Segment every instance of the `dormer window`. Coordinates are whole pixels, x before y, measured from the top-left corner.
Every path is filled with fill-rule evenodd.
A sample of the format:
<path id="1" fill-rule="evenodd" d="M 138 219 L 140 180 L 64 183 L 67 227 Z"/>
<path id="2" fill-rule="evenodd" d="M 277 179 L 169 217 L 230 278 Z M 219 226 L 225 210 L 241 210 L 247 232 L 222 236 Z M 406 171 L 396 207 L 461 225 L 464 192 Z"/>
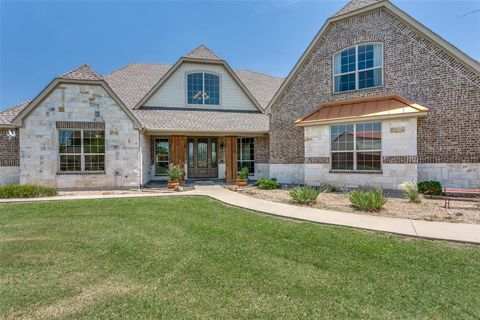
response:
<path id="1" fill-rule="evenodd" d="M 364 44 L 358 45 L 344 49 L 334 54 L 333 65 L 334 89 L 335 93 L 362 89 L 382 86 L 383 82 L 383 49 L 382 44 L 376 43 Z"/>
<path id="2" fill-rule="evenodd" d="M 187 76 L 187 103 L 194 105 L 220 105 L 220 83 L 219 76 L 209 73 L 198 72 L 196 73 L 189 73 Z"/>

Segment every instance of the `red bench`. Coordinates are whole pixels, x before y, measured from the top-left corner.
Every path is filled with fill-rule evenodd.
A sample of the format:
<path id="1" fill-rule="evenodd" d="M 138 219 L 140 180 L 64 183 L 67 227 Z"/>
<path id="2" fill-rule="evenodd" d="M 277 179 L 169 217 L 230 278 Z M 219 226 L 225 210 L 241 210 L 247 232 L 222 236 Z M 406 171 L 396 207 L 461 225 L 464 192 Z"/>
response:
<path id="1" fill-rule="evenodd" d="M 471 189 L 449 188 L 443 188 L 443 193 L 445 201 L 445 208 L 450 208 L 450 202 L 451 200 L 458 201 L 480 201 L 480 189 Z M 462 196 L 468 195 L 472 195 L 472 197 L 458 197 L 458 195 L 464 195 Z"/>

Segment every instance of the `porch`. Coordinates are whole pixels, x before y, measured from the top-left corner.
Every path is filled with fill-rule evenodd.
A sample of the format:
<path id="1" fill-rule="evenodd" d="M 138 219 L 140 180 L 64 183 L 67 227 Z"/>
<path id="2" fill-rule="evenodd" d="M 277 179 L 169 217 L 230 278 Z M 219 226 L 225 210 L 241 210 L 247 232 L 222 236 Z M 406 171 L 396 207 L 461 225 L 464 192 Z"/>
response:
<path id="1" fill-rule="evenodd" d="M 142 185 L 149 186 L 160 184 L 168 179 L 167 170 L 170 165 L 178 165 L 184 170 L 186 183 L 212 181 L 216 183 L 230 183 L 234 181 L 240 168 L 248 167 L 250 178 L 255 180 L 261 177 L 268 177 L 269 173 L 268 166 L 268 135 L 208 135 L 202 134 L 174 135 L 148 134 L 144 136 L 143 155 L 143 181 Z"/>

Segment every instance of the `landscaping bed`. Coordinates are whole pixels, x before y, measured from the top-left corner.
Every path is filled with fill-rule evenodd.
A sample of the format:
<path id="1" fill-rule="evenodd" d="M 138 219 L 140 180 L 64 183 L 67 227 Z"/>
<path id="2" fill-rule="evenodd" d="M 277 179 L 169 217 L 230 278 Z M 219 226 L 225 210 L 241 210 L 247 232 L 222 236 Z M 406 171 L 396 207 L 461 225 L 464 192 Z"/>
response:
<path id="1" fill-rule="evenodd" d="M 317 203 L 312 205 L 314 207 L 339 211 L 366 214 L 389 217 L 413 219 L 417 220 L 436 221 L 477 224 L 480 224 L 480 203 L 461 201 L 452 201 L 449 209 L 444 208 L 444 200 L 424 198 L 421 203 L 410 203 L 407 199 L 399 197 L 389 197 L 384 209 L 378 212 L 365 212 L 357 210 L 351 206 L 351 204 L 344 193 L 320 193 L 317 199 Z M 254 186 L 250 186 L 237 191 L 256 198 L 277 202 L 293 204 L 289 195 L 290 188 L 286 188 L 270 190 L 261 190 Z"/>

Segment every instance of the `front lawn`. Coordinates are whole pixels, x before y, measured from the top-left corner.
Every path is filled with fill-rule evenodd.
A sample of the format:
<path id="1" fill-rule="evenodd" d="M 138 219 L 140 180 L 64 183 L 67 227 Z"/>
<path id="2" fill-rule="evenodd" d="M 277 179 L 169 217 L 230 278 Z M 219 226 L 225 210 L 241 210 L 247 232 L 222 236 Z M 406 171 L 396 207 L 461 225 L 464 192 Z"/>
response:
<path id="1" fill-rule="evenodd" d="M 480 247 L 437 241 L 416 240 L 390 235 L 351 229 L 285 220 L 223 205 L 211 199 L 199 197 L 88 200 L 0 205 L 0 318 L 125 318 L 134 319 L 159 318 L 180 319 L 184 318 L 315 319 L 361 318 L 394 319 L 474 319 L 480 317 Z"/>

